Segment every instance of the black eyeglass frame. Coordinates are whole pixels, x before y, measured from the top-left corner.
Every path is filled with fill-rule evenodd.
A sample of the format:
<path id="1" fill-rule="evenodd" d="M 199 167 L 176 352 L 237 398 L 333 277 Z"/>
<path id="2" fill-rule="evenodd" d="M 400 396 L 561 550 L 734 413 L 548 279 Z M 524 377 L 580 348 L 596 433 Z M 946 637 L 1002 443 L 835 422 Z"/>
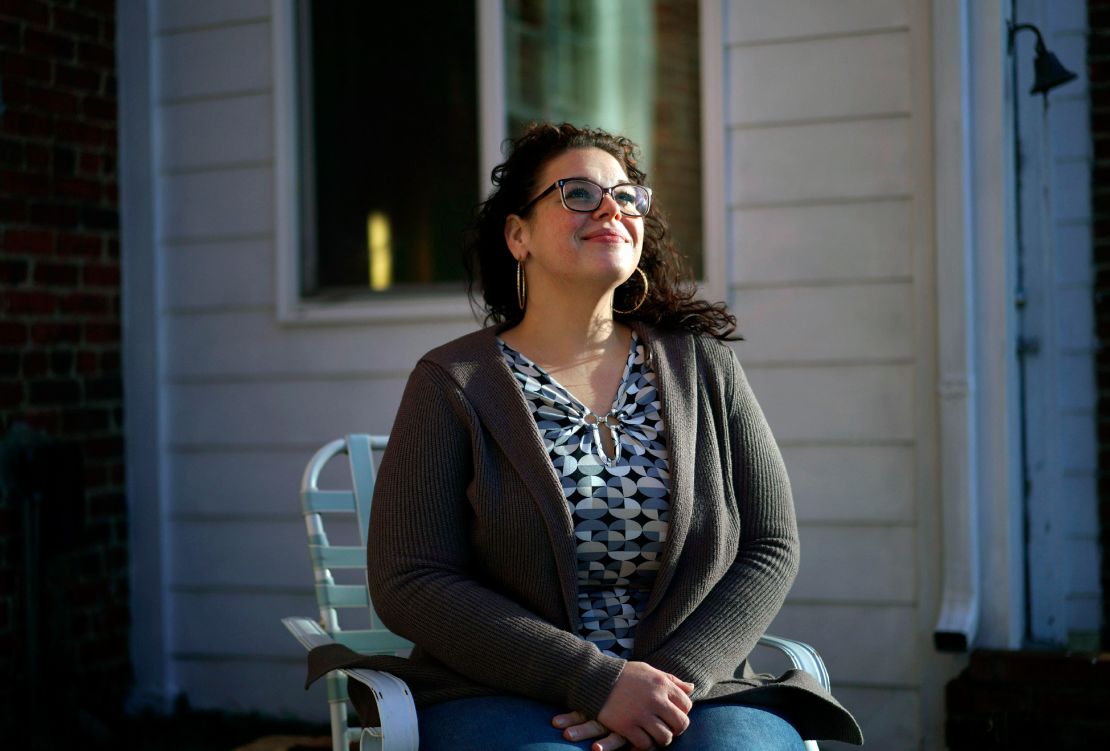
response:
<path id="1" fill-rule="evenodd" d="M 574 177 L 559 179 L 518 210 L 516 214 L 522 216 L 528 212 L 537 202 L 558 188 L 563 207 L 569 211 L 580 213 L 590 213 L 597 210 L 606 195 L 610 195 L 617 202 L 621 215 L 638 218 L 648 215 L 652 204 L 653 191 L 650 187 L 629 182 L 619 183 L 608 188 L 603 187 L 597 183 L 587 178 Z M 584 182 L 594 186 L 601 191 L 596 205 L 588 209 L 575 209 L 567 205 L 564 189 L 565 185 L 570 182 Z M 643 214 L 626 212 L 613 193 L 616 189 L 627 186 L 646 191 L 648 198 L 648 208 Z"/>

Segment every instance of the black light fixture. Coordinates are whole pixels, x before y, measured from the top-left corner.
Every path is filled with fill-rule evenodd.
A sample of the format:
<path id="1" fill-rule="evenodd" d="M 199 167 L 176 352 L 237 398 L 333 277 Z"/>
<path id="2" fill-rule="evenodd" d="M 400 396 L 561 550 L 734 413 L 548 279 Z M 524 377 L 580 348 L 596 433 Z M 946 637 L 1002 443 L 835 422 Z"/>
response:
<path id="1" fill-rule="evenodd" d="M 1052 89 L 1067 83 L 1077 78 L 1077 74 L 1064 67 L 1055 54 L 1048 50 L 1044 43 L 1042 35 L 1038 28 L 1032 24 L 1014 24 L 1010 22 L 1009 27 L 1009 49 L 1012 54 L 1015 35 L 1021 30 L 1030 30 L 1036 34 L 1035 80 L 1029 94 L 1041 94 L 1046 95 Z"/>

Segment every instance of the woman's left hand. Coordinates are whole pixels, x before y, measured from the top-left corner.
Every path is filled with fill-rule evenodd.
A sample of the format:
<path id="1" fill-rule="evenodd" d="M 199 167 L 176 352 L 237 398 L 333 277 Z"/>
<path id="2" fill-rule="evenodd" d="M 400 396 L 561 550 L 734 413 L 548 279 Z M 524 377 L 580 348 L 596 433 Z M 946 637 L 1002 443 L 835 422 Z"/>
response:
<path id="1" fill-rule="evenodd" d="M 597 720 L 587 720 L 581 712 L 574 711 L 557 715 L 551 721 L 555 727 L 563 729 L 563 737 L 574 742 L 596 738 L 601 739 L 591 745 L 591 751 L 613 751 L 627 745 L 626 739 L 616 733 L 611 732 Z"/>

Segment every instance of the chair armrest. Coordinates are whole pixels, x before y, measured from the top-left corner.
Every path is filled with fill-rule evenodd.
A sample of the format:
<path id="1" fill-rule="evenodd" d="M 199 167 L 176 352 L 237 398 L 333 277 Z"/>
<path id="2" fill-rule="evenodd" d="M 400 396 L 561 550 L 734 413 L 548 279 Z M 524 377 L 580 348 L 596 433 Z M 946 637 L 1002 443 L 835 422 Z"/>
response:
<path id="1" fill-rule="evenodd" d="M 803 670 L 813 676 L 826 691 L 830 691 L 830 679 L 822 659 L 815 649 L 811 646 L 799 641 L 769 635 L 765 635 L 759 639 L 759 644 L 780 650 L 787 656 L 795 668 Z"/>
<path id="2" fill-rule="evenodd" d="M 406 684 L 400 679 L 387 672 L 359 668 L 338 671 L 370 688 L 375 698 L 381 722 L 380 730 L 364 729 L 361 745 L 364 749 L 379 748 L 383 751 L 418 751 L 419 743 L 417 715 L 414 700 Z M 336 642 L 316 621 L 303 617 L 282 618 L 282 623 L 307 650 Z"/>

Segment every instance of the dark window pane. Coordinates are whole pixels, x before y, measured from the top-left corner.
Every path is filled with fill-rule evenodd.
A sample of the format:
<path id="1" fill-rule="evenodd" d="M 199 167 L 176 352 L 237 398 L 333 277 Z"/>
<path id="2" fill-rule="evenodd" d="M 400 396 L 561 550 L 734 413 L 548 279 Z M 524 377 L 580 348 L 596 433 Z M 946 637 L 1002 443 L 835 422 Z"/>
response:
<path id="1" fill-rule="evenodd" d="M 455 288 L 462 275 L 460 252 L 462 232 L 479 200 L 475 21 L 473 1 L 455 0 L 436 4 L 434 10 L 422 3 L 311 2 L 301 8 L 308 50 L 301 51 L 309 90 L 301 93 L 307 106 L 302 125 L 308 135 L 304 169 L 307 197 L 303 295 L 340 295 L 376 289 L 401 289 L 446 283 Z"/>

